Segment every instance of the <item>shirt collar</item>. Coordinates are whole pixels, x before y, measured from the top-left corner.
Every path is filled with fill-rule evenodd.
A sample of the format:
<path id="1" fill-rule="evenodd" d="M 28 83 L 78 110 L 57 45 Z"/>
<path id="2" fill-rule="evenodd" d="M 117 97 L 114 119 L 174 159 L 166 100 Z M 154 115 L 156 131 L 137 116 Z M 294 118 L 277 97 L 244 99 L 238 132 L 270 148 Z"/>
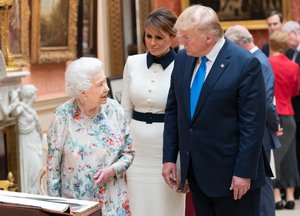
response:
<path id="1" fill-rule="evenodd" d="M 252 53 L 256 52 L 259 48 L 256 46 L 254 47 L 249 51 Z"/>
<path id="2" fill-rule="evenodd" d="M 225 41 L 224 37 L 223 37 L 219 39 L 211 50 L 206 56 L 207 57 L 209 61 L 214 62 L 217 57 L 218 54 L 223 46 L 225 42 Z"/>
<path id="3" fill-rule="evenodd" d="M 154 56 L 149 52 L 147 54 L 147 67 L 150 68 L 153 63 L 161 64 L 162 68 L 165 70 L 169 65 L 175 58 L 176 57 L 176 53 L 173 49 L 169 49 L 171 50 L 166 54 L 163 56 L 158 58 Z"/>

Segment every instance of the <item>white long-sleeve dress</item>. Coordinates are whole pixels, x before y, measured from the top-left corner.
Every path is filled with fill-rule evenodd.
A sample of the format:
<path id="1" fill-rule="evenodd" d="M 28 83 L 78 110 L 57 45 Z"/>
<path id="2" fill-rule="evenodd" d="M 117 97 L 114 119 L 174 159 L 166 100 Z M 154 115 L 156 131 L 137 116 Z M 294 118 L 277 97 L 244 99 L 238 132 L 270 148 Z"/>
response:
<path id="1" fill-rule="evenodd" d="M 165 182 L 161 174 L 162 170 L 162 154 L 163 136 L 164 122 L 159 122 L 148 124 L 145 122 L 132 119 L 133 110 L 143 113 L 149 112 L 157 114 L 164 113 L 166 103 L 170 84 L 170 77 L 174 64 L 174 60 L 163 70 L 162 64 L 153 63 L 148 69 L 147 64 L 147 54 L 138 54 L 140 55 L 129 56 L 124 69 L 123 80 L 123 90 L 121 103 L 125 111 L 126 116 L 130 122 L 130 132 L 133 142 L 133 146 L 136 151 L 136 156 L 132 165 L 127 171 L 127 181 L 129 198 L 131 205 L 132 216 L 183 216 L 185 211 L 185 194 L 179 193 L 169 188 Z"/>

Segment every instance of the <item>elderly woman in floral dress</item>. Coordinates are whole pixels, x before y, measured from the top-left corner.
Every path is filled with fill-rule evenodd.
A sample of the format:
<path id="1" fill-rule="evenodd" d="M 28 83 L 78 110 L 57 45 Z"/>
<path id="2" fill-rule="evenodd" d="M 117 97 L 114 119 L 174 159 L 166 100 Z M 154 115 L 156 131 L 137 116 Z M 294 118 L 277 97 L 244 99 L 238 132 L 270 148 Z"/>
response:
<path id="1" fill-rule="evenodd" d="M 124 175 L 125 172 L 132 163 L 135 153 L 131 144 L 131 139 L 129 135 L 129 128 L 126 122 L 123 110 L 117 101 L 107 98 L 109 90 L 106 81 L 106 77 L 102 69 L 102 62 L 95 58 L 89 58 L 85 57 L 72 62 L 66 71 L 65 77 L 66 83 L 66 90 L 71 99 L 60 106 L 56 110 L 48 132 L 48 158 L 47 181 L 49 195 L 70 198 L 99 201 L 102 209 L 102 214 L 106 216 L 117 216 L 130 215 L 129 203 Z"/>

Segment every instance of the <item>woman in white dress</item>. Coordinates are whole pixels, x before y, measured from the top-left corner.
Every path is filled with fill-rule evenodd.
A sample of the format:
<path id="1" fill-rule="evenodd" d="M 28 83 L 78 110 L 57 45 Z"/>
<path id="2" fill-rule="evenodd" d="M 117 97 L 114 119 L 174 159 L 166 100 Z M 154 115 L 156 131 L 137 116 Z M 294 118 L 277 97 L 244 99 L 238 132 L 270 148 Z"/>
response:
<path id="1" fill-rule="evenodd" d="M 125 111 L 126 116 L 130 123 L 130 129 L 136 154 L 135 160 L 127 172 L 127 178 L 129 198 L 131 203 L 132 216 L 170 216 L 180 216 L 184 215 L 185 207 L 185 193 L 176 193 L 177 186 L 174 187 L 175 190 L 170 189 L 164 181 L 161 174 L 162 166 L 162 146 L 163 142 L 164 114 L 170 82 L 170 78 L 173 67 L 176 54 L 171 45 L 177 33 L 172 29 L 177 17 L 173 12 L 165 8 L 160 8 L 151 12 L 147 18 L 144 25 L 145 29 L 145 43 L 149 52 L 128 57 L 124 70 L 123 79 L 123 90 L 121 103 Z"/>

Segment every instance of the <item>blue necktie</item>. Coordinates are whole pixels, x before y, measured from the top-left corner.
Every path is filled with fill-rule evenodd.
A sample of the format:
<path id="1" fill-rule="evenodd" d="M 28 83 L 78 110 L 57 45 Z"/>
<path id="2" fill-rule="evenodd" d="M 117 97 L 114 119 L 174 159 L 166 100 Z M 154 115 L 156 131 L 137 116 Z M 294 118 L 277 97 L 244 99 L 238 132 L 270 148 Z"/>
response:
<path id="1" fill-rule="evenodd" d="M 206 64 L 207 60 L 208 60 L 206 56 L 202 56 L 204 57 L 201 57 L 201 63 L 194 78 L 191 89 L 190 90 L 190 110 L 191 118 L 193 117 L 194 113 L 198 100 L 201 90 L 203 85 L 206 72 Z"/>

